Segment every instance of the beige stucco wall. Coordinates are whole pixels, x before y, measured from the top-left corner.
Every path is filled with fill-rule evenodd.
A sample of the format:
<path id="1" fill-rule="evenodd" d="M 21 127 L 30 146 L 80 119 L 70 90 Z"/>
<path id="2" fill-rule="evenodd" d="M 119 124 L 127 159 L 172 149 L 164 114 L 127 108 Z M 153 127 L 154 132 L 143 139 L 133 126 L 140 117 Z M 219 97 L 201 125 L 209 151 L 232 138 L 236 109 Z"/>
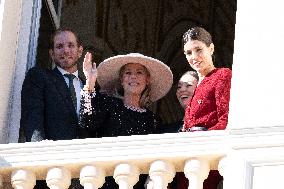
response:
<path id="1" fill-rule="evenodd" d="M 11 85 L 13 81 L 14 70 L 15 66 L 17 50 L 17 46 L 20 20 L 21 16 L 21 8 L 22 0 L 1 0 L 1 5 L 5 9 L 0 13 L 2 16 L 2 20 L 0 20 L 1 27 L 2 29 L 0 35 L 1 35 L 0 42 L 0 87 L 1 85 L 0 95 L 0 143 L 6 143 L 7 139 L 7 131 L 8 133 L 7 125 L 7 121 L 10 115 L 8 115 L 10 105 L 11 93 Z"/>

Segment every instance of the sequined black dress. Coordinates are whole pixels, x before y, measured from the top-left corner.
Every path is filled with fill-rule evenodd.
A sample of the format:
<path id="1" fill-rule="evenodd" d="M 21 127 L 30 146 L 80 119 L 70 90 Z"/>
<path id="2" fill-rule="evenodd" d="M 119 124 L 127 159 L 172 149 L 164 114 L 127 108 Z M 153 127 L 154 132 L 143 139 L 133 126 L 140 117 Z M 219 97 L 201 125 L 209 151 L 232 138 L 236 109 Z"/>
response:
<path id="1" fill-rule="evenodd" d="M 158 120 L 154 113 L 147 109 L 143 109 L 143 112 L 139 112 L 128 108 L 124 105 L 122 100 L 118 98 L 112 97 L 97 92 L 88 96 L 82 95 L 80 115 L 80 127 L 86 128 L 92 132 L 96 132 L 99 138 L 100 137 L 129 136 L 130 135 L 140 135 L 151 134 L 156 133 L 156 128 L 158 128 Z"/>
<path id="2" fill-rule="evenodd" d="M 80 126 L 87 129 L 93 137 L 109 137 L 122 136 L 139 135 L 143 135 L 157 133 L 157 128 L 159 128 L 159 122 L 157 118 L 154 113 L 147 109 L 143 109 L 142 112 L 137 111 L 130 109 L 126 107 L 121 99 L 105 95 L 98 92 L 89 95 L 88 93 L 82 92 L 81 104 L 80 117 Z M 102 188 L 105 189 L 114 189 L 119 188 L 112 177 L 107 177 L 106 182 Z M 134 187 L 134 189 L 144 189 L 144 184 L 148 175 L 140 175 L 139 181 Z"/>

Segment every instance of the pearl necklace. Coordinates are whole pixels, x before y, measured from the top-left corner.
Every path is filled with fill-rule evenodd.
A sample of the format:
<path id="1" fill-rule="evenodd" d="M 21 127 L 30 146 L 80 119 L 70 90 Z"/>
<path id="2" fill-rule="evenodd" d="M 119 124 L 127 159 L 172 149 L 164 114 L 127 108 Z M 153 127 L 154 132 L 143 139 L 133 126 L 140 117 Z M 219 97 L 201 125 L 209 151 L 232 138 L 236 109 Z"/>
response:
<path id="1" fill-rule="evenodd" d="M 131 106 L 124 104 L 125 107 L 130 110 L 141 113 L 146 112 L 146 109 L 142 108 L 139 108 Z"/>

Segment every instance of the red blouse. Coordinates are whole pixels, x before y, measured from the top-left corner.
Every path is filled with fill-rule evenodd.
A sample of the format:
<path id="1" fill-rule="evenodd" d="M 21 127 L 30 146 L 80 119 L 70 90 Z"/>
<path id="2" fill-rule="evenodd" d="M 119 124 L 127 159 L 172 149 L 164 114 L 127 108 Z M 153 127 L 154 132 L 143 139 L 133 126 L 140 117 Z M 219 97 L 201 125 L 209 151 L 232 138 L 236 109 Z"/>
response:
<path id="1" fill-rule="evenodd" d="M 184 130 L 190 128 L 194 126 L 199 126 L 208 128 L 208 130 L 222 130 L 226 128 L 228 121 L 229 104 L 230 94 L 230 90 L 232 73 L 230 69 L 226 68 L 218 68 L 208 73 L 195 90 L 193 95 L 188 104 L 185 111 L 184 122 Z"/>

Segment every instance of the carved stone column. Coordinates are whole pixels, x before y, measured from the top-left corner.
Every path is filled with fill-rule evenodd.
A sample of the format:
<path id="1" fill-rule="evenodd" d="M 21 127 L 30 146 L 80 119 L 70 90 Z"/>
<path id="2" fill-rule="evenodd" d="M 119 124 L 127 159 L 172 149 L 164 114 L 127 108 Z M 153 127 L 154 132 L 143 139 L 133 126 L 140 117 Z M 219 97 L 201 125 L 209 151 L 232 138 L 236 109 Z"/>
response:
<path id="1" fill-rule="evenodd" d="M 84 185 L 84 189 L 97 189 L 103 186 L 103 185 L 105 181 L 105 171 L 102 169 L 101 168 L 89 165 L 87 165 L 81 169 L 80 176 L 80 183 L 83 187 Z"/>
<path id="2" fill-rule="evenodd" d="M 205 160 L 201 159 L 193 159 L 191 160 L 187 160 L 185 164 L 184 171 L 185 176 L 189 179 L 189 184 L 188 189 L 202 189 L 204 180 L 208 177 L 210 169 L 209 162 Z"/>
<path id="3" fill-rule="evenodd" d="M 47 175 L 46 179 L 47 185 L 50 189 L 66 189 L 70 186 L 71 182 L 71 175 L 70 171 L 62 167 L 57 167 L 49 169 Z"/>
<path id="4" fill-rule="evenodd" d="M 12 172 L 11 181 L 13 188 L 18 189 L 33 189 L 36 183 L 36 177 L 34 173 L 30 171 L 21 169 L 20 170 L 16 170 Z"/>
<path id="5" fill-rule="evenodd" d="M 173 165 L 172 164 L 165 161 L 164 161 L 159 160 L 155 161 L 151 164 L 149 172 L 150 177 L 153 182 L 153 189 L 166 189 L 168 185 L 173 179 L 173 178 L 175 175 L 175 169 Z"/>
<path id="6" fill-rule="evenodd" d="M 119 189 L 132 189 L 135 184 L 136 184 L 139 179 L 139 169 L 135 166 L 128 164 L 120 164 L 118 165 L 117 165 L 114 171 L 114 175 L 113 176 L 116 182 L 119 186 Z"/>

